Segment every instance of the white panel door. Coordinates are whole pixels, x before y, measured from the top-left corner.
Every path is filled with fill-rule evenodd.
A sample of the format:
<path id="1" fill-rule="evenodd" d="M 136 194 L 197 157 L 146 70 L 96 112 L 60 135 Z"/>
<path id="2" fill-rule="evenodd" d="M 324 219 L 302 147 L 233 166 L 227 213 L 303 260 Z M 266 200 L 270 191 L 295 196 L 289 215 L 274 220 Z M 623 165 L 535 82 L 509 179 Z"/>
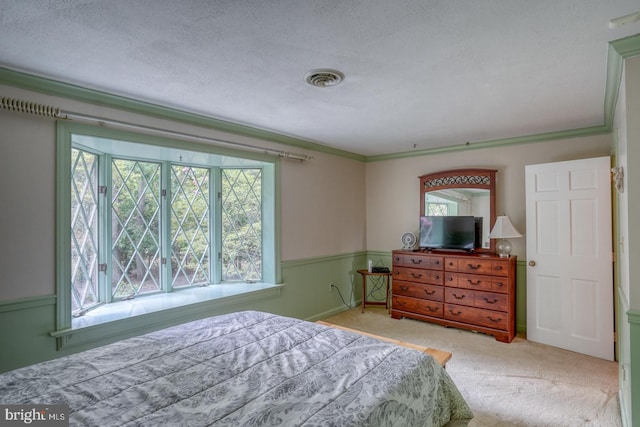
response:
<path id="1" fill-rule="evenodd" d="M 610 157 L 526 166 L 527 288 L 527 339 L 609 360 L 614 359 L 613 326 L 613 289 Z"/>

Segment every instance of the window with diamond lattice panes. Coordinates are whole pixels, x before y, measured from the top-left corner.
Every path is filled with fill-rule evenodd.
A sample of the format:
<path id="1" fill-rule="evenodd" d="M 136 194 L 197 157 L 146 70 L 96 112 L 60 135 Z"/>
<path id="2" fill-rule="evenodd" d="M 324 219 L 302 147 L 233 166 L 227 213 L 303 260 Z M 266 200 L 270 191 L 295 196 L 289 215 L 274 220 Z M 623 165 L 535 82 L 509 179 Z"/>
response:
<path id="1" fill-rule="evenodd" d="M 458 206 L 455 201 L 432 194 L 427 194 L 426 197 L 425 204 L 426 204 L 425 208 L 426 215 L 431 216 L 442 216 L 457 215 L 458 210 Z"/>
<path id="2" fill-rule="evenodd" d="M 127 160 L 113 160 L 112 169 L 112 298 L 117 299 L 130 298 L 140 294 L 156 292 L 162 289 L 160 278 L 160 220 L 160 165 L 156 163 Z"/>
<path id="3" fill-rule="evenodd" d="M 176 288 L 210 283 L 210 254 L 209 219 L 210 211 L 209 196 L 210 174 L 209 169 L 177 165 L 171 165 L 171 253 L 172 287 Z"/>
<path id="4" fill-rule="evenodd" d="M 262 281 L 262 169 L 222 169 L 221 190 L 222 212 L 222 280 L 229 281 Z"/>
<path id="5" fill-rule="evenodd" d="M 98 156 L 88 152 L 72 148 L 71 156 L 71 294 L 72 314 L 76 315 L 99 303 L 98 262 L 98 199 L 97 195 L 98 163 Z"/>
<path id="6" fill-rule="evenodd" d="M 277 279 L 277 255 L 275 250 L 275 164 L 270 158 L 250 159 L 219 154 L 212 147 L 191 145 L 194 151 L 185 150 L 182 141 L 174 146 L 162 146 L 81 133 L 60 133 L 66 136 L 58 141 L 59 154 L 67 155 L 64 168 L 59 168 L 56 185 L 66 189 L 61 194 L 68 194 L 59 205 L 58 228 L 67 236 L 59 239 L 65 254 L 57 260 L 62 267 L 55 287 L 61 300 L 56 313 L 62 330 L 93 325 L 149 313 L 226 297 L 224 284 L 231 282 L 260 283 L 264 286 L 233 287 L 242 294 L 262 291 Z M 204 292 L 198 288 L 211 287 Z M 62 127 L 76 127 L 65 123 Z"/>

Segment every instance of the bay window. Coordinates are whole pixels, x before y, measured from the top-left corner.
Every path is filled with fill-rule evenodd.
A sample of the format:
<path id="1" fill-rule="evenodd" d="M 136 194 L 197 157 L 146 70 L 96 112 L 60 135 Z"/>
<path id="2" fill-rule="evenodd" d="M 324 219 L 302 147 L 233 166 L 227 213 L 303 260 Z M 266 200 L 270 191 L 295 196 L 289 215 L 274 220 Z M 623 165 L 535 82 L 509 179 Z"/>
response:
<path id="1" fill-rule="evenodd" d="M 58 330 L 76 328 L 83 324 L 78 319 L 96 312 L 117 311 L 118 304 L 130 301 L 152 301 L 152 296 L 163 295 L 162 306 L 166 305 L 171 295 L 196 295 L 195 289 L 242 283 L 243 290 L 251 291 L 251 286 L 276 283 L 275 202 L 275 159 L 262 154 L 242 153 L 202 144 L 167 139 L 75 124 L 59 123 L 57 156 L 58 230 Z M 210 293 L 197 298 L 212 298 Z"/>

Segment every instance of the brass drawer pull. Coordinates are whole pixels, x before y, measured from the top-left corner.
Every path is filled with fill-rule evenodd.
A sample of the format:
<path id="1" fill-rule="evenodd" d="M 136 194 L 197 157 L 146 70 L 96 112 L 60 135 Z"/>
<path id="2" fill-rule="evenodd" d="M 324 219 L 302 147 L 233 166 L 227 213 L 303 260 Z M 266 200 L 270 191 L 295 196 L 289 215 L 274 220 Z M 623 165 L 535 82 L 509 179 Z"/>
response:
<path id="1" fill-rule="evenodd" d="M 408 291 L 409 289 L 409 287 L 407 286 L 401 286 L 403 285 L 399 286 L 400 290 L 404 291 Z"/>
<path id="2" fill-rule="evenodd" d="M 412 258 L 411 261 L 414 264 L 420 264 L 424 261 L 421 259 L 417 259 L 417 260 Z"/>
<path id="3" fill-rule="evenodd" d="M 432 290 L 425 290 L 427 289 L 424 290 L 427 295 L 431 295 L 435 294 L 436 291 Z"/>
<path id="4" fill-rule="evenodd" d="M 422 274 L 417 274 L 412 272 L 411 275 L 412 277 L 417 278 L 421 278 L 422 276 Z"/>
<path id="5" fill-rule="evenodd" d="M 454 312 L 454 310 L 453 309 L 449 309 L 449 311 L 451 315 L 458 316 L 462 314 L 462 312 L 460 311 Z"/>
<path id="6" fill-rule="evenodd" d="M 427 311 L 433 312 L 437 312 L 438 310 L 439 309 L 430 306 L 426 306 Z"/>
<path id="7" fill-rule="evenodd" d="M 501 287 L 505 286 L 504 285 L 502 282 L 498 282 L 497 281 L 496 286 Z"/>
<path id="8" fill-rule="evenodd" d="M 440 276 L 439 275 L 435 275 L 434 278 L 435 280 L 439 280 L 440 278 Z"/>
<path id="9" fill-rule="evenodd" d="M 483 298 L 487 303 L 491 304 L 494 304 L 498 302 L 498 300 L 499 299 L 495 298 L 494 299 L 490 301 L 489 298 L 485 297 Z"/>
<path id="10" fill-rule="evenodd" d="M 475 265 L 469 264 L 468 265 L 469 269 L 476 270 L 481 268 L 481 265 L 480 264 L 473 266 Z"/>
<path id="11" fill-rule="evenodd" d="M 502 318 L 499 318 L 495 319 L 491 316 L 487 316 L 488 320 L 492 321 L 490 322 L 498 323 L 502 321 Z"/>
<path id="12" fill-rule="evenodd" d="M 470 279 L 467 280 L 469 284 L 477 286 L 481 284 L 481 280 L 478 280 L 475 282 Z"/>
<path id="13" fill-rule="evenodd" d="M 455 296 L 453 297 L 459 300 L 461 300 L 465 298 L 465 295 L 458 296 L 458 295 L 454 293 L 451 295 Z"/>
<path id="14" fill-rule="evenodd" d="M 496 266 L 495 270 L 499 271 L 503 269 L 503 267 L 499 265 L 500 266 Z"/>

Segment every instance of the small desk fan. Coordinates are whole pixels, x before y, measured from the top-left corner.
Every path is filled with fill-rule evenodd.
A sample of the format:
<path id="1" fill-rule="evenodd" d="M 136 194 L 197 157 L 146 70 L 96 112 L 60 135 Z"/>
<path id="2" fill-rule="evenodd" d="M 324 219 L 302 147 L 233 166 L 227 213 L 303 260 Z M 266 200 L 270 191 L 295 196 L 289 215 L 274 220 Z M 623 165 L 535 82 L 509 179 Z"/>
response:
<path id="1" fill-rule="evenodd" d="M 404 250 L 410 250 L 414 248 L 416 243 L 416 237 L 414 233 L 410 232 L 405 232 L 402 236 L 401 238 L 403 247 L 401 248 Z"/>

